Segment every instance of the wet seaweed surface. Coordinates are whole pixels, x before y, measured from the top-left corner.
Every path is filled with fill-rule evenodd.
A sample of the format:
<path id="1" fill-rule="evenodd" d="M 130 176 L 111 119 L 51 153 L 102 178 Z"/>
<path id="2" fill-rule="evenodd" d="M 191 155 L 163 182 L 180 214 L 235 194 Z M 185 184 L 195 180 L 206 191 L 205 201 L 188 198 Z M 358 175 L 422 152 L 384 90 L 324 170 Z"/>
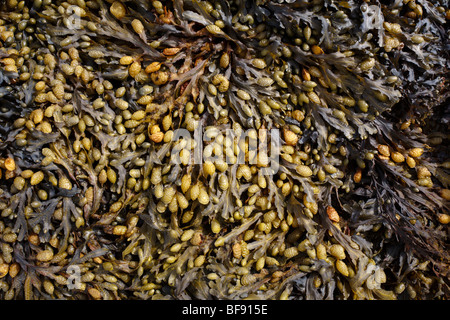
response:
<path id="1" fill-rule="evenodd" d="M 0 300 L 33 299 L 332 299 L 446 299 L 450 298 L 449 214 L 450 195 L 449 110 L 449 28 L 450 10 L 448 0 L 248 1 L 41 0 L 27 1 L 0 0 Z M 267 150 L 251 147 L 255 139 L 266 142 Z M 276 155 L 276 170 L 269 171 L 275 161 L 266 154 Z M 201 162 L 193 161 L 200 151 Z"/>

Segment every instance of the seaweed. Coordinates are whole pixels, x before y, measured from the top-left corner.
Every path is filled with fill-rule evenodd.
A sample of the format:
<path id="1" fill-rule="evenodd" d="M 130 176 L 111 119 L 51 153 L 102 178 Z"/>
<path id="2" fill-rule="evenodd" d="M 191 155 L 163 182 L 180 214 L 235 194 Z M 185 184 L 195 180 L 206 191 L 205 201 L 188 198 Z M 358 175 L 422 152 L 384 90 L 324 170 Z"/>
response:
<path id="1" fill-rule="evenodd" d="M 184 299 L 449 299 L 448 236 L 450 185 L 448 142 L 449 105 L 448 4 L 432 0 L 398 1 L 210 1 L 188 0 L 160 1 L 97 1 L 36 1 L 32 4 L 1 3 L 0 55 L 0 266 L 9 270 L 3 277 L 0 299 Z M 77 275 L 82 280 L 75 289 L 70 281 Z"/>

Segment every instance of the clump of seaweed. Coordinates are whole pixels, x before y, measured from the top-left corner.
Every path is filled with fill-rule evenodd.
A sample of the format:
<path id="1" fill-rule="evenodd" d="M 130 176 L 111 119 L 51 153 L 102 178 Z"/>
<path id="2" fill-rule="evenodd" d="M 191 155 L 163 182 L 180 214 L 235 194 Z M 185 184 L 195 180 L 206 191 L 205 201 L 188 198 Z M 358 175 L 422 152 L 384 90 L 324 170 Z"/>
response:
<path id="1" fill-rule="evenodd" d="M 1 3 L 0 24 L 0 211 L 0 299 L 449 299 L 449 248 L 449 85 L 448 24 L 450 10 L 444 1 L 246 1 L 36 0 L 32 2 L 9 0 Z"/>

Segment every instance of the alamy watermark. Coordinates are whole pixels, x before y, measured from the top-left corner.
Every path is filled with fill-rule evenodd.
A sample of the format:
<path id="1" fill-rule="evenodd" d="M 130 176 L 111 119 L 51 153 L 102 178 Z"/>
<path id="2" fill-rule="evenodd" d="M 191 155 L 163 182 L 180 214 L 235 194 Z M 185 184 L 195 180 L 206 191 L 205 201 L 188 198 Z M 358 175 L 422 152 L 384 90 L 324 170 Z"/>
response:
<path id="1" fill-rule="evenodd" d="M 240 164 L 257 165 L 260 169 L 260 174 L 265 175 L 273 175 L 277 173 L 279 169 L 279 163 L 281 140 L 280 131 L 275 128 L 270 130 L 266 128 L 242 130 L 244 129 L 234 130 L 230 127 L 226 128 L 210 127 L 204 128 L 198 120 L 193 132 L 183 128 L 174 130 L 172 138 L 173 146 L 170 151 L 170 164 L 179 165 L 181 164 L 186 165 L 190 164 L 197 165 L 202 164 L 208 161 L 214 163 L 225 163 L 229 165 Z"/>
<path id="2" fill-rule="evenodd" d="M 69 265 L 66 271 L 69 275 L 68 279 L 67 280 L 67 286 L 69 290 L 80 290 L 82 286 L 81 277 L 81 270 L 79 266 L 77 265 Z"/>
<path id="3" fill-rule="evenodd" d="M 66 10 L 66 14 L 69 16 L 63 20 L 66 28 L 71 30 L 75 30 L 82 29 L 82 21 L 81 16 L 83 15 L 84 11 L 83 9 L 78 6 L 74 5 L 69 5 Z"/>

